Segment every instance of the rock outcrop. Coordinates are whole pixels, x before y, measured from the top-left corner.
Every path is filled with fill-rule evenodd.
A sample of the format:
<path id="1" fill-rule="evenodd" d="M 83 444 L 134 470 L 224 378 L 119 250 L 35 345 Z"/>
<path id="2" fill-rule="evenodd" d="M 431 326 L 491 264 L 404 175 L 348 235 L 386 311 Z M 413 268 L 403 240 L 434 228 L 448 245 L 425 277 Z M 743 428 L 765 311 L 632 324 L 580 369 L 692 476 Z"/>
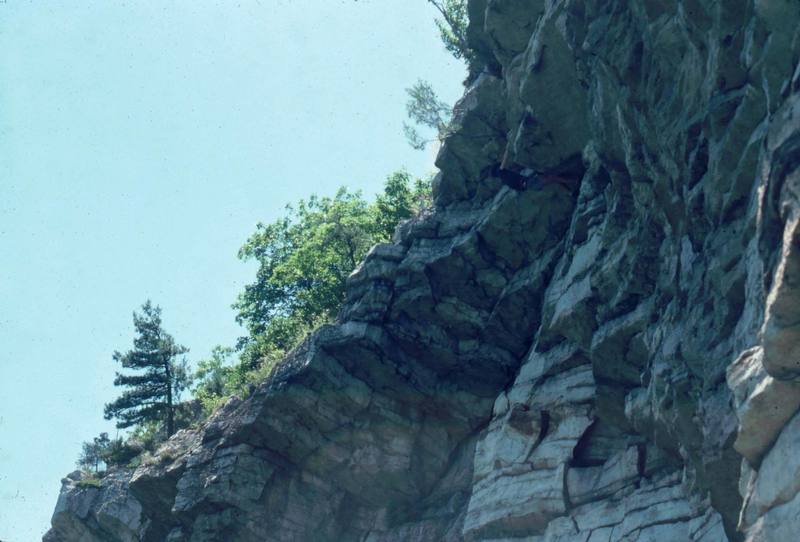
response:
<path id="1" fill-rule="evenodd" d="M 783 541 L 796 539 L 800 528 L 800 68 L 800 4 L 793 0 L 642 0 L 470 0 L 470 40 L 486 69 L 456 106 L 453 129 L 438 155 L 434 210 L 398 228 L 394 244 L 376 246 L 350 278 L 347 301 L 338 322 L 309 337 L 245 402 L 233 399 L 198 430 L 179 432 L 157 455 L 157 461 L 107 476 L 98 488 L 65 478 L 48 541 L 403 541 L 407 540 L 572 542 L 651 541 Z M 534 174 L 527 189 L 517 191 L 495 176 L 500 163 L 509 170 Z"/>

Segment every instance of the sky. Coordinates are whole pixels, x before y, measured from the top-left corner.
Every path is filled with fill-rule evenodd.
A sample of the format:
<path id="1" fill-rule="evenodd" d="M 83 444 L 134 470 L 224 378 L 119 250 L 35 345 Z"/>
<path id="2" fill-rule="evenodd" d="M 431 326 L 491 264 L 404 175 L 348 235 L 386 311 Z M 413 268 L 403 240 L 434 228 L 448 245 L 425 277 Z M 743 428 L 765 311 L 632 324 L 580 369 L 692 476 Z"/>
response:
<path id="1" fill-rule="evenodd" d="M 162 307 L 164 328 L 189 349 L 192 362 L 208 356 L 214 344 L 231 345 L 241 333 L 230 305 L 254 275 L 255 267 L 236 260 L 237 250 L 258 224 L 279 218 L 286 204 L 313 194 L 333 194 L 340 185 L 374 194 L 388 174 L 402 167 L 419 176 L 432 171 L 433 151 L 413 151 L 402 135 L 407 88 L 420 78 L 431 82 L 443 100 L 452 103 L 461 95 L 465 68 L 442 48 L 434 23 L 434 10 L 423 0 L 98 1 L 0 0 L 0 541 L 35 542 L 47 530 L 63 476 L 74 470 L 81 443 L 104 431 L 116 435 L 113 423 L 102 419 L 103 405 L 115 398 L 113 351 L 130 349 L 134 335 L 131 314 L 148 298 Z"/>

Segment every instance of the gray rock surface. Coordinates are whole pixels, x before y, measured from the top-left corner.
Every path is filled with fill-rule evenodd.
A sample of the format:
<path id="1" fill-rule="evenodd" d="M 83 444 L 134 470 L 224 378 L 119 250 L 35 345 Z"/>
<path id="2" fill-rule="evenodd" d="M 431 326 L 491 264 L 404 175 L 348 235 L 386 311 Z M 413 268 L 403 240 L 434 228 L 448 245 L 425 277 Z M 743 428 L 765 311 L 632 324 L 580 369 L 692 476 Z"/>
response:
<path id="1" fill-rule="evenodd" d="M 130 474 L 123 472 L 113 473 L 103 478 L 102 483 L 77 470 L 62 480 L 62 487 L 52 520 L 52 529 L 44 539 L 53 542 L 79 541 L 84 542 L 102 542 L 108 540 L 117 540 L 125 542 L 132 542 L 140 540 L 148 528 L 149 521 L 142 514 L 142 508 L 137 499 L 130 494 L 128 480 Z"/>
<path id="2" fill-rule="evenodd" d="M 247 401 L 232 400 L 198 430 L 181 432 L 134 472 L 114 472 L 96 489 L 65 481 L 47 540 L 291 541 L 533 541 L 538 542 L 791 541 L 800 530 L 800 467 L 796 458 L 800 432 L 800 307 L 800 4 L 793 0 L 643 0 L 471 0 L 469 36 L 487 68 L 455 106 L 454 128 L 438 154 L 434 210 L 398 227 L 393 244 L 376 246 L 350 278 L 346 304 L 337 323 L 311 335 Z M 528 190 L 515 191 L 490 174 L 501 161 L 506 168 L 535 170 L 545 181 Z"/>

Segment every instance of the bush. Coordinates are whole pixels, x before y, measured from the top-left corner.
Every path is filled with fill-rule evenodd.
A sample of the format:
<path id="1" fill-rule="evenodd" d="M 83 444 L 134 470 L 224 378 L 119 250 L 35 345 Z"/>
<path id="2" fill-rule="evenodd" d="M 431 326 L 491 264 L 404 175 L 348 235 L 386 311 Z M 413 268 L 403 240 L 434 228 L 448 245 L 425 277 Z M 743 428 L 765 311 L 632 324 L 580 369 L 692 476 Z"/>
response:
<path id="1" fill-rule="evenodd" d="M 108 446 L 101 455 L 103 460 L 107 466 L 111 467 L 118 466 L 126 466 L 145 449 L 132 443 L 125 442 L 122 438 L 118 438 L 110 441 Z"/>

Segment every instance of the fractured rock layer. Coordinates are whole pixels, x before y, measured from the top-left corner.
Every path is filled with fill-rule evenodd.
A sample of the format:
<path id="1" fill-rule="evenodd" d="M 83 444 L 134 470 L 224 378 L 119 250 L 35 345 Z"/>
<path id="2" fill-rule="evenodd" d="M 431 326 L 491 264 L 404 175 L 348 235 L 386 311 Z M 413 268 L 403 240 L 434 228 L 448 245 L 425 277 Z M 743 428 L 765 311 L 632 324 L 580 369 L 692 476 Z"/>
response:
<path id="1" fill-rule="evenodd" d="M 106 477 L 101 488 L 87 487 L 76 475 L 65 480 L 47 540 L 283 541 L 520 540 L 547 542 L 790 540 L 800 529 L 800 383 L 800 130 L 800 4 L 791 0 L 726 2 L 675 0 L 637 2 L 561 0 L 471 0 L 469 37 L 486 69 L 456 106 L 453 129 L 438 155 L 434 210 L 398 228 L 395 243 L 376 246 L 349 279 L 347 300 L 338 323 L 313 334 L 247 401 L 232 400 L 197 431 L 182 431 L 165 444 L 154 463 Z M 497 171 L 535 172 L 526 190 L 505 186 Z"/>

